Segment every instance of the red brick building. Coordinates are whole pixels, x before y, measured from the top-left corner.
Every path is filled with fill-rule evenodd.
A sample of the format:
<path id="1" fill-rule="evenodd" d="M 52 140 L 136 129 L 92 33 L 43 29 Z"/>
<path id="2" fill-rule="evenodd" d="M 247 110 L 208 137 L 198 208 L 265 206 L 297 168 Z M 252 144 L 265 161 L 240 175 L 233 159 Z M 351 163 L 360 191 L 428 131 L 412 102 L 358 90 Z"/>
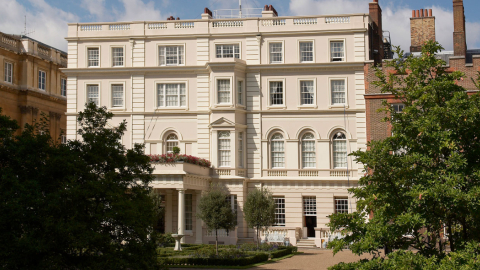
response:
<path id="1" fill-rule="evenodd" d="M 465 21 L 463 0 L 453 0 L 454 26 L 453 40 L 454 52 L 443 52 L 438 55 L 447 62 L 447 68 L 451 71 L 460 71 L 464 72 L 467 78 L 458 83 L 464 87 L 470 92 L 474 92 L 478 91 L 474 84 L 470 78 L 476 79 L 480 70 L 480 50 L 467 50 L 466 42 Z M 374 68 L 375 65 L 381 65 L 382 71 L 386 73 L 389 72 L 389 68 L 384 67 L 384 62 L 377 64 L 375 60 L 365 63 L 365 90 L 367 137 L 367 141 L 384 139 L 392 134 L 389 124 L 381 121 L 386 116 L 385 112 L 377 112 L 377 110 L 383 107 L 382 103 L 385 99 L 397 109 L 401 111 L 402 107 L 398 100 L 395 100 L 393 95 L 386 93 L 381 93 L 380 89 L 371 83 L 377 80 Z M 411 29 L 411 42 L 410 53 L 415 55 L 421 53 L 421 45 L 428 40 L 435 40 L 435 19 L 432 10 L 412 10 L 412 18 L 410 19 Z"/>

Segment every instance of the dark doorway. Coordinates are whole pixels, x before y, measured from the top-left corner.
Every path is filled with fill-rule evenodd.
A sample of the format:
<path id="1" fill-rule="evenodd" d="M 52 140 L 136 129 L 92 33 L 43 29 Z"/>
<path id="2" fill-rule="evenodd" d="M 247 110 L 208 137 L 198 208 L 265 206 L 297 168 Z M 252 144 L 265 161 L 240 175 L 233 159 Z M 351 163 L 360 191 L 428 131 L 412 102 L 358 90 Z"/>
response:
<path id="1" fill-rule="evenodd" d="M 307 228 L 307 237 L 315 237 L 315 229 L 317 226 L 317 217 L 315 216 L 305 216 L 305 225 Z"/>

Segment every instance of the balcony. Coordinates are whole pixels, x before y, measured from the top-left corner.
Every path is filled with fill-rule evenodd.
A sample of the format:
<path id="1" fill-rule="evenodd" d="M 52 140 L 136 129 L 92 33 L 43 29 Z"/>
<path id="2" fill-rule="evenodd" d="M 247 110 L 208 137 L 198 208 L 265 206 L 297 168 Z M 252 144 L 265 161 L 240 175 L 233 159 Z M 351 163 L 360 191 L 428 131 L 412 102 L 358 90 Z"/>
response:
<path id="1" fill-rule="evenodd" d="M 122 37 L 120 36 L 138 37 L 162 35 L 173 36 L 198 35 L 224 34 L 243 33 L 258 33 L 313 31 L 322 31 L 364 29 L 368 28 L 369 18 L 368 14 L 353 14 L 349 15 L 327 16 L 307 16 L 259 18 L 208 19 L 188 20 L 173 20 L 163 21 L 141 22 L 101 23 L 83 23 L 69 24 L 68 33 L 68 38 L 87 37 Z"/>
<path id="2" fill-rule="evenodd" d="M 210 175 L 210 168 L 203 167 L 198 165 L 180 162 L 175 163 L 160 163 L 162 164 L 154 163 L 152 165 L 154 168 L 153 175 L 184 175 L 189 174 L 207 177 L 211 176 Z"/>
<path id="3" fill-rule="evenodd" d="M 265 169 L 261 172 L 263 177 L 273 177 L 278 178 L 276 177 L 295 178 L 312 178 L 319 179 L 317 178 L 327 179 L 331 179 L 346 180 L 349 178 L 353 178 L 358 179 L 358 170 L 334 169 L 311 169 L 313 170 L 307 169 Z"/>

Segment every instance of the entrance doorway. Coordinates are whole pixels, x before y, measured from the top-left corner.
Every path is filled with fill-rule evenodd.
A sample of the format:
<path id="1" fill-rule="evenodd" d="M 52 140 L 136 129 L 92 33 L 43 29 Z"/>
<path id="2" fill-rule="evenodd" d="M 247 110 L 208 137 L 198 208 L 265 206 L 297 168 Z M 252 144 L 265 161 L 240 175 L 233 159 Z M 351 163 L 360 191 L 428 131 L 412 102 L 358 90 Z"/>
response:
<path id="1" fill-rule="evenodd" d="M 316 197 L 312 196 L 307 196 L 309 197 L 303 197 L 303 203 L 304 221 L 304 225 L 307 229 L 307 237 L 310 238 L 314 238 L 315 236 L 315 229 L 317 226 L 316 205 Z"/>

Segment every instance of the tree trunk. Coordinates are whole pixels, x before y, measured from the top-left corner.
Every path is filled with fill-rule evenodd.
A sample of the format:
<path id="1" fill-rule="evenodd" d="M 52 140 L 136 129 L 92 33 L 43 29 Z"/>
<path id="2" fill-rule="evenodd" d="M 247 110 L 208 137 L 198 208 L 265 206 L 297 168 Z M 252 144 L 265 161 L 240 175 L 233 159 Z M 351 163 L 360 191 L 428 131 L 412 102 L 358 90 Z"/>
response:
<path id="1" fill-rule="evenodd" d="M 455 250 L 454 240 L 452 232 L 452 227 L 451 229 L 452 224 L 450 220 L 448 223 L 448 235 L 449 233 L 448 237 L 450 244 L 450 248 L 451 252 L 454 252 Z"/>
<path id="2" fill-rule="evenodd" d="M 216 255 L 218 256 L 219 255 L 218 250 L 218 230 L 217 229 L 215 230 L 216 234 Z"/>
<path id="3" fill-rule="evenodd" d="M 259 236 L 259 229 L 258 227 L 256 232 L 257 236 L 257 251 L 259 249 L 259 245 L 260 241 Z"/>

